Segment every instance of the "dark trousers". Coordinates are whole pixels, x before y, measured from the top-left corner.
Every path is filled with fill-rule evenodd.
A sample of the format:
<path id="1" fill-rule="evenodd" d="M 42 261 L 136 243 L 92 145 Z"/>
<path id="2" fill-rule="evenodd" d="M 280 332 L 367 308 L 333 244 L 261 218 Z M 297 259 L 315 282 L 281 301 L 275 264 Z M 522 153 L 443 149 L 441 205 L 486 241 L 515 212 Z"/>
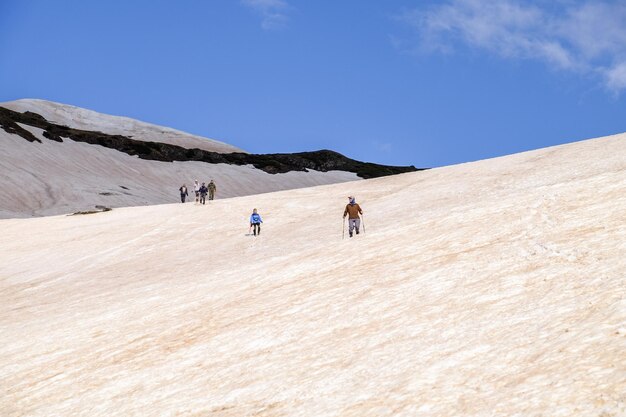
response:
<path id="1" fill-rule="evenodd" d="M 214 193 L 215 195 L 214 191 L 209 190 L 209 200 L 214 200 Z"/>
<path id="2" fill-rule="evenodd" d="M 256 237 L 257 234 L 260 234 L 260 223 L 252 223 L 251 225 L 253 229 L 253 233 Z"/>
<path id="3" fill-rule="evenodd" d="M 186 196 L 185 194 L 181 194 L 181 203 L 185 203 Z"/>
<path id="4" fill-rule="evenodd" d="M 206 194 L 201 194 L 200 197 L 200 202 L 201 204 L 205 204 L 206 198 Z"/>

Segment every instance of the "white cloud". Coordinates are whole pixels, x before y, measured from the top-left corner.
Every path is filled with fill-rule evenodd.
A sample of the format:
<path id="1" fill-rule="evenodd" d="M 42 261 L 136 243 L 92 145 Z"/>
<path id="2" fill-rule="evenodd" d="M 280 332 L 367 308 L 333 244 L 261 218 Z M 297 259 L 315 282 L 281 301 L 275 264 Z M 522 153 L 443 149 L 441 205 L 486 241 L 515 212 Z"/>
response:
<path id="1" fill-rule="evenodd" d="M 449 0 L 444 4 L 426 8 L 420 8 L 408 11 L 401 15 L 400 19 L 411 26 L 419 36 L 419 45 L 422 50 L 452 53 L 461 46 L 487 51 L 507 59 L 533 59 L 543 61 L 551 68 L 600 77 L 605 87 L 614 93 L 618 93 L 626 88 L 626 3 L 622 1 L 538 1 L 533 4 L 512 0 L 501 0 L 497 2 L 489 2 L 481 0 Z"/>
<path id="2" fill-rule="evenodd" d="M 284 0 L 242 0 L 242 3 L 257 12 L 262 18 L 262 28 L 266 30 L 275 29 L 283 26 L 287 23 L 288 19 L 286 12 L 288 11 L 289 7 L 288 3 Z"/>
<path id="3" fill-rule="evenodd" d="M 621 64 L 614 66 L 606 71 L 605 76 L 608 87 L 614 91 L 620 91 L 626 89 L 626 62 L 621 63 Z"/>

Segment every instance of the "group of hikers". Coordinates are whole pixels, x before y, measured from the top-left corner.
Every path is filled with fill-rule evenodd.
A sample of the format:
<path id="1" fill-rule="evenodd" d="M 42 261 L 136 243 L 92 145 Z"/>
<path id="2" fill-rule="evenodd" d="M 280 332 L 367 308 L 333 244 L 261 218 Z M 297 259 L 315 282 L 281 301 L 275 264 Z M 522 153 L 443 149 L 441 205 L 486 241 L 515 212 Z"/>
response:
<path id="1" fill-rule="evenodd" d="M 348 196 L 349 201 L 345 208 L 343 215 L 344 223 L 342 231 L 345 231 L 345 219 L 348 218 L 348 222 L 349 238 L 353 237 L 353 233 L 360 234 L 361 218 L 363 214 L 361 207 L 356 202 L 355 196 Z M 207 193 L 210 200 L 214 200 L 217 188 L 212 178 L 207 186 L 204 182 L 200 185 L 197 179 L 194 182 L 195 203 L 205 205 Z M 255 207 L 250 217 L 250 228 L 254 236 L 260 235 L 262 219 Z M 185 203 L 186 197 L 188 197 L 188 190 L 184 183 L 179 189 L 180 193 L 181 203 Z"/>
<path id="2" fill-rule="evenodd" d="M 217 189 L 213 179 L 211 179 L 207 186 L 204 182 L 200 185 L 197 179 L 194 182 L 195 204 L 206 204 L 206 197 L 208 193 L 209 200 L 214 200 L 216 191 Z M 185 201 L 188 196 L 188 190 L 185 184 L 184 184 L 179 188 L 180 194 L 181 203 L 185 203 Z"/>

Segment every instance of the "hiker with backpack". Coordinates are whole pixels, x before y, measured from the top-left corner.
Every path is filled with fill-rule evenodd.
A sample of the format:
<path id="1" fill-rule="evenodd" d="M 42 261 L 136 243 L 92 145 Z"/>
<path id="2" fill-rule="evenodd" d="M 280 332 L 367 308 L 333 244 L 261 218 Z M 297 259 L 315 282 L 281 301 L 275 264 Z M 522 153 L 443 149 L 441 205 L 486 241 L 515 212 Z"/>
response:
<path id="1" fill-rule="evenodd" d="M 209 199 L 210 200 L 214 200 L 216 190 L 216 186 L 213 180 L 214 179 L 211 179 L 208 185 Z"/>
<path id="2" fill-rule="evenodd" d="M 200 188 L 199 189 L 200 199 L 200 203 L 204 205 L 206 200 L 206 196 L 208 192 L 208 190 L 204 182 L 203 182 Z"/>
<path id="3" fill-rule="evenodd" d="M 180 193 L 181 203 L 185 203 L 185 200 L 188 195 L 188 191 L 186 186 L 184 183 L 179 189 Z"/>
<path id="4" fill-rule="evenodd" d="M 345 219 L 348 215 L 349 237 L 353 237 L 353 230 L 355 230 L 358 235 L 361 221 L 359 214 L 363 214 L 362 210 L 356 202 L 353 196 L 348 197 L 349 201 L 344 211 L 343 218 Z"/>
<path id="5" fill-rule="evenodd" d="M 256 208 L 254 208 L 253 211 L 252 215 L 250 217 L 250 226 L 253 230 L 254 237 L 255 236 L 260 235 L 260 229 L 261 231 L 260 224 L 263 223 L 263 222 L 260 215 L 258 213 Z"/>
<path id="6" fill-rule="evenodd" d="M 197 179 L 194 182 L 195 201 L 196 204 L 198 204 L 200 196 L 200 186 Z"/>

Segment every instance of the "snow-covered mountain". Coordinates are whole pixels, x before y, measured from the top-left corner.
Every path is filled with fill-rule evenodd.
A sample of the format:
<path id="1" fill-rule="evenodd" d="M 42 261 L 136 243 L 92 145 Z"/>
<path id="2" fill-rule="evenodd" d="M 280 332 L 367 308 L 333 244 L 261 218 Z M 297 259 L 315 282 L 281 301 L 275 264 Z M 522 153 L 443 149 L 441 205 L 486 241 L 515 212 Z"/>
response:
<path id="1" fill-rule="evenodd" d="M 208 206 L 174 204 L 117 209 L 92 215 L 0 220 L 0 408 L 2 416 L 355 416 L 496 416 L 626 416 L 626 134 L 483 161 L 369 180 L 219 200 Z M 355 195 L 365 214 L 361 235 L 342 240 L 342 215 L 348 195 Z M 255 206 L 264 219 L 261 237 L 247 236 L 249 214 Z"/>
<path id="2" fill-rule="evenodd" d="M 215 140 L 202 137 L 166 127 L 151 124 L 125 117 L 109 115 L 78 107 L 44 100 L 32 99 L 23 99 L 10 102 L 0 103 L 0 107 L 6 108 L 22 113 L 28 111 L 41 115 L 47 120 L 55 124 L 88 131 L 97 131 L 115 135 L 123 135 L 137 140 L 159 142 L 181 146 L 185 148 L 197 148 L 209 151 L 224 153 L 233 152 L 245 152 L 242 150 L 229 144 Z"/>
<path id="3" fill-rule="evenodd" d="M 182 132 L 121 117 L 105 115 L 75 107 L 38 100 L 19 100 L 0 105 L 0 187 L 4 192 L 0 201 L 0 218 L 39 216 L 93 210 L 95 206 L 114 207 L 145 205 L 178 201 L 178 189 L 184 184 L 191 189 L 195 179 L 205 183 L 214 178 L 218 188 L 216 198 L 223 198 L 348 181 L 415 170 L 415 167 L 389 167 L 355 161 L 330 151 L 322 151 L 294 154 L 255 155 L 246 153 L 231 145 L 187 134 Z"/>

